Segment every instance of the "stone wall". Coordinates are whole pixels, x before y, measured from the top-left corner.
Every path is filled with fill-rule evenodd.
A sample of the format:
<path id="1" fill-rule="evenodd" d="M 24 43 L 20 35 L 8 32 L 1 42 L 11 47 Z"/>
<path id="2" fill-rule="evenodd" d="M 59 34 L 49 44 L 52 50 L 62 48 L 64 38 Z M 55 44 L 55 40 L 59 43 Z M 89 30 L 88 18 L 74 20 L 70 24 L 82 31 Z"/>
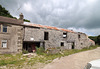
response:
<path id="1" fill-rule="evenodd" d="M 91 43 L 88 38 L 86 34 L 82 33 L 77 33 L 75 32 L 71 33 L 73 32 L 68 32 L 57 30 L 48 29 L 44 28 L 35 28 L 25 27 L 25 32 L 24 41 L 34 41 L 32 42 L 39 41 L 37 42 L 41 41 L 39 42 L 43 41 L 45 44 L 44 43 L 45 47 L 46 50 L 51 48 L 60 47 L 62 50 L 67 49 L 72 49 L 72 45 L 74 44 L 74 49 L 81 49 L 85 47 L 90 46 Z M 48 40 L 44 40 L 44 32 L 48 32 L 49 33 L 49 37 L 48 35 L 49 39 Z M 65 38 L 63 38 L 63 33 L 67 33 L 67 37 Z M 65 43 L 64 44 L 64 46 L 61 46 L 61 42 Z M 34 40 L 31 40 L 32 37 Z"/>
<path id="2" fill-rule="evenodd" d="M 48 29 L 44 28 L 35 28 L 28 26 L 24 26 L 26 28 L 23 28 L 23 26 L 18 25 L 7 24 L 7 32 L 3 33 L 5 32 L 0 32 L 0 51 L 1 55 L 3 53 L 18 53 L 22 52 L 23 42 L 23 41 L 36 42 L 40 42 L 41 47 L 42 46 L 44 45 L 45 49 L 45 50 L 55 48 L 60 48 L 60 50 L 70 49 L 74 48 L 72 49 L 81 49 L 85 47 L 88 47 L 92 45 L 95 45 L 94 41 L 91 41 L 86 34 L 82 33 L 72 32 L 67 32 L 59 30 Z M 2 48 L 2 43 L 1 41 L 3 40 L 7 40 L 7 48 Z M 44 32 L 48 32 L 48 38 L 49 36 L 48 40 L 44 40 Z M 67 36 L 64 38 L 63 37 L 63 33 L 66 33 Z M 62 47 L 61 44 L 61 43 L 64 43 Z M 42 41 L 44 44 L 41 43 Z"/>
<path id="3" fill-rule="evenodd" d="M 35 39 L 33 41 L 33 42 L 36 41 L 40 41 L 41 43 L 41 41 L 45 42 L 45 49 L 57 47 L 61 47 L 61 42 L 64 42 L 64 46 L 67 46 L 66 49 L 68 46 L 68 45 L 67 41 L 63 40 L 67 38 L 63 38 L 63 31 L 60 31 L 48 29 L 40 28 L 41 29 L 35 28 L 33 28 L 25 27 L 25 32 L 24 41 L 31 41 L 31 38 Z M 48 32 L 49 33 L 49 37 L 48 35 L 49 39 L 48 40 L 44 40 L 44 32 Z M 70 46 L 70 43 L 69 44 Z"/>
<path id="4" fill-rule="evenodd" d="M 6 24 L 7 26 L 7 32 L 0 32 L 0 54 L 5 53 L 17 53 L 22 52 L 23 38 L 23 26 L 14 25 L 10 24 Z M 7 40 L 7 48 L 2 48 L 2 42 L 1 41 L 3 40 Z M 2 25 L 3 25 L 3 24 L 2 23 Z"/>

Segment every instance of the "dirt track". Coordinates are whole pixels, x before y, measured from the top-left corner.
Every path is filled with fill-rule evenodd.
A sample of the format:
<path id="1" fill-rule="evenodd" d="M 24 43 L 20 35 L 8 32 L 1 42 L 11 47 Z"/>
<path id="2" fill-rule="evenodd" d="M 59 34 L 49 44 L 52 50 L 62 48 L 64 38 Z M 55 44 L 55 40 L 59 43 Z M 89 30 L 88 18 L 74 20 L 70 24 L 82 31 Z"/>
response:
<path id="1" fill-rule="evenodd" d="M 51 63 L 46 65 L 43 69 L 84 69 L 84 67 L 89 61 L 93 60 L 100 59 L 100 47 L 99 47 L 96 49 L 87 51 L 78 53 L 64 57 L 60 58 L 61 59 L 56 59 Z"/>

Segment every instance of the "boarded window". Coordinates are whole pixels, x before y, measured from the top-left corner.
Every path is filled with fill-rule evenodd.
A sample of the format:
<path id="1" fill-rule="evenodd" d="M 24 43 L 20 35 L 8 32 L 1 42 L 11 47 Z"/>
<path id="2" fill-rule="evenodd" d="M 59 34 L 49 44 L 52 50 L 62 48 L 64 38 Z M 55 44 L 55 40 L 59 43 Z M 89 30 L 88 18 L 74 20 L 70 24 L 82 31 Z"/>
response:
<path id="1" fill-rule="evenodd" d="M 64 42 L 61 42 L 61 46 L 64 46 Z"/>
<path id="2" fill-rule="evenodd" d="M 67 33 L 63 33 L 63 38 L 66 38 L 67 37 Z"/>
<path id="3" fill-rule="evenodd" d="M 44 40 L 48 40 L 48 37 L 49 33 L 48 32 L 44 32 Z"/>
<path id="4" fill-rule="evenodd" d="M 3 32 L 7 32 L 7 26 L 5 25 L 3 25 Z"/>
<path id="5" fill-rule="evenodd" d="M 7 40 L 2 40 L 2 48 L 7 48 Z"/>

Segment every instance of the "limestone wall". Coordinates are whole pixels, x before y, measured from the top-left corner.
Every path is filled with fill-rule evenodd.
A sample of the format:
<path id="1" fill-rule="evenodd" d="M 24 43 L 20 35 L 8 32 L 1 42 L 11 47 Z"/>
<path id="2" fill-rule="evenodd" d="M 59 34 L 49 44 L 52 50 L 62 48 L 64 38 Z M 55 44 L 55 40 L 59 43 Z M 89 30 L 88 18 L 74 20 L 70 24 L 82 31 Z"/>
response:
<path id="1" fill-rule="evenodd" d="M 3 53 L 17 53 L 22 52 L 22 51 L 23 39 L 22 41 L 23 37 L 23 28 L 24 27 L 15 25 L 7 24 L 7 32 L 0 32 L 0 51 L 1 55 Z M 2 48 L 2 40 L 7 40 L 7 48 Z"/>
<path id="2" fill-rule="evenodd" d="M 77 32 L 74 33 L 68 32 L 57 30 L 48 29 L 42 28 L 38 29 L 40 28 L 35 28 L 25 27 L 25 32 L 24 41 L 34 41 L 32 42 L 37 41 L 41 41 L 39 42 L 43 41 L 45 44 L 45 49 L 52 48 L 61 47 L 62 50 L 67 49 L 72 49 L 72 45 L 74 44 L 74 49 L 81 49 L 85 47 L 90 46 L 91 43 L 88 38 L 86 34 L 82 33 L 75 33 Z M 49 33 L 49 37 L 48 35 L 49 39 L 48 40 L 44 40 L 44 32 L 48 32 Z M 67 37 L 65 38 L 63 38 L 63 34 L 64 32 L 67 33 Z M 65 43 L 64 44 L 64 46 L 61 46 L 61 42 Z M 30 39 L 33 38 L 33 40 Z M 80 38 L 79 36 L 80 34 Z"/>

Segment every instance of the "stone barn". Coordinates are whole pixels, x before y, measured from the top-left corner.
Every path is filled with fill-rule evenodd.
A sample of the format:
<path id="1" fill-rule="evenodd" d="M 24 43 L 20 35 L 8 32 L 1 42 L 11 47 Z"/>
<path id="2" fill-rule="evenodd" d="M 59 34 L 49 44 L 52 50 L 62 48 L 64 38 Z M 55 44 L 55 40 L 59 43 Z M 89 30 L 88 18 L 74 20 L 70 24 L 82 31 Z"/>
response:
<path id="1" fill-rule="evenodd" d="M 37 24 L 29 23 L 25 23 L 23 24 L 27 25 L 31 27 L 25 27 L 24 32 L 25 30 L 24 37 L 24 43 L 26 48 L 28 47 L 26 46 L 30 47 L 27 45 L 32 44 L 34 44 L 36 46 L 45 48 L 45 50 L 52 48 L 56 48 L 58 47 L 62 49 L 62 50 L 69 49 L 81 49 L 85 47 L 88 47 L 92 45 L 95 45 L 94 41 L 90 40 L 86 34 L 84 33 L 79 32 L 75 32 L 70 30 L 59 28 L 48 26 L 41 25 Z M 36 27 L 38 28 L 33 28 L 30 26 Z"/>
<path id="2" fill-rule="evenodd" d="M 16 19 L 0 16 L 0 52 L 1 54 L 6 53 L 18 53 L 22 52 L 22 49 L 27 50 L 29 52 L 33 52 L 33 50 L 36 51 L 36 47 L 42 47 L 46 50 L 52 48 L 60 48 L 61 50 L 70 49 L 81 49 L 85 47 L 88 47 L 92 45 L 95 45 L 94 41 L 90 40 L 86 34 L 85 33 L 77 32 L 76 32 L 69 30 L 61 28 L 59 28 L 48 26 L 42 25 L 31 23 L 23 22 L 23 16 L 21 13 L 20 18 L 21 19 Z"/>

